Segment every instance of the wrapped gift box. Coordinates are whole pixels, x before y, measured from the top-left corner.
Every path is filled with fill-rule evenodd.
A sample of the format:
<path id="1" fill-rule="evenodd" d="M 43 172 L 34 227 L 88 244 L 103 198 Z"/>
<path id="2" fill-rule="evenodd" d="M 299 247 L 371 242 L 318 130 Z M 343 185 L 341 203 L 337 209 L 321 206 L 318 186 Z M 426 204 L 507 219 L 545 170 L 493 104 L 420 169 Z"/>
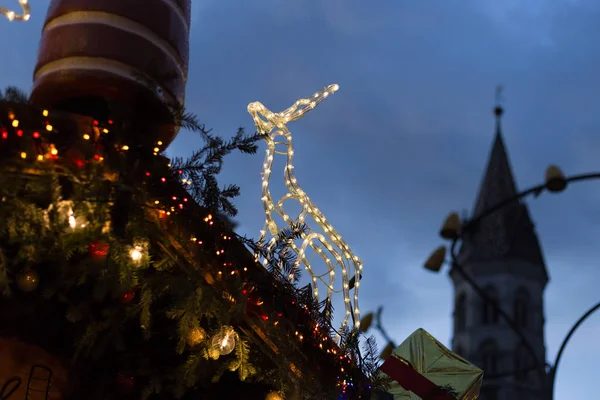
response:
<path id="1" fill-rule="evenodd" d="M 411 335 L 399 346 L 395 350 L 380 368 L 381 372 L 386 374 L 393 380 L 389 392 L 395 400 L 449 400 L 453 399 L 462 400 L 474 400 L 478 398 L 483 375 L 483 371 L 456 354 L 449 350 L 424 330 L 420 328 Z"/>

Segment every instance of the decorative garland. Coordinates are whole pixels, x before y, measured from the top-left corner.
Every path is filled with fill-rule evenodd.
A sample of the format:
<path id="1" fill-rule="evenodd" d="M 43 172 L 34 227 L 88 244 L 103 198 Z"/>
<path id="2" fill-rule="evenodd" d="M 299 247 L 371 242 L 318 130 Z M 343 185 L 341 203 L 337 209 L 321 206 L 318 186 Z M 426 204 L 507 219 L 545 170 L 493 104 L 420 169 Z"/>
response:
<path id="1" fill-rule="evenodd" d="M 230 200 L 240 192 L 236 186 L 218 187 L 216 178 L 225 155 L 235 150 L 254 154 L 259 136 L 246 136 L 241 129 L 230 142 L 213 136 L 190 115 L 179 114 L 182 124 L 199 132 L 207 144 L 188 160 L 175 159 L 171 163 L 162 156 L 160 140 L 151 148 L 124 142 L 133 126 L 127 121 L 79 121 L 73 128 L 73 118 L 13 102 L 6 110 L 0 105 L 0 197 L 3 203 L 0 209 L 0 292 L 15 303 L 23 299 L 38 299 L 65 311 L 65 324 L 76 342 L 73 361 L 78 365 L 110 365 L 122 365 L 116 376 L 116 389 L 99 387 L 101 383 L 89 376 L 88 383 L 99 390 L 140 391 L 144 399 L 155 393 L 170 393 L 179 397 L 193 389 L 219 379 L 225 371 L 236 371 L 242 381 L 248 378 L 266 382 L 280 393 L 296 392 L 303 398 L 368 398 L 372 384 L 365 380 L 364 371 L 376 370 L 377 361 L 359 359 L 357 331 L 342 332 L 342 344 L 338 347 L 332 340 L 327 315 L 322 315 L 310 292 L 297 289 L 280 271 L 281 263 L 294 265 L 285 244 L 303 230 L 300 226 L 282 233 L 276 245 L 268 249 L 270 275 L 257 263 L 242 242 L 254 252 L 267 251 L 248 239 L 236 237 L 226 220 L 218 215 L 235 216 L 236 210 Z"/>

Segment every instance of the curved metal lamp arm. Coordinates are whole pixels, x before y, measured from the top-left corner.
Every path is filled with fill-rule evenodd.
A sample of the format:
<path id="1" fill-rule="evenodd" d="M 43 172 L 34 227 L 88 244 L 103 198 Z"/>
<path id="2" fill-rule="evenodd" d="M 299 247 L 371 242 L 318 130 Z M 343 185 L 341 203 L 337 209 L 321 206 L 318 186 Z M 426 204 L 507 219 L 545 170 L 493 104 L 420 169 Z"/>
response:
<path id="1" fill-rule="evenodd" d="M 551 387 L 552 393 L 554 393 L 555 379 L 557 369 L 563 353 L 572 336 L 582 323 L 596 311 L 600 308 L 600 302 L 593 306 L 579 318 L 570 330 L 566 336 L 561 344 L 553 365 L 550 372 L 551 374 Z"/>
<path id="2" fill-rule="evenodd" d="M 521 199 L 533 194 L 536 197 L 540 195 L 543 191 L 547 189 L 547 184 L 545 183 L 530 188 L 523 191 L 514 196 L 500 202 L 485 210 L 479 215 L 462 226 L 461 235 L 475 226 L 478 222 L 502 208 Z M 590 173 L 586 174 L 578 174 L 564 179 L 567 184 L 575 182 L 596 179 L 600 179 L 600 173 Z"/>
<path id="3" fill-rule="evenodd" d="M 491 305 L 498 314 L 503 317 L 509 326 L 519 337 L 522 343 L 530 354 L 535 364 L 535 369 L 539 372 L 542 384 L 543 384 L 546 378 L 544 363 L 540 362 L 536 353 L 533 347 L 524 334 L 519 328 L 515 321 L 492 299 L 486 293 L 472 278 L 457 261 L 456 248 L 458 239 L 454 239 L 450 247 L 450 253 L 452 264 L 452 266 L 475 291 L 486 303 Z"/>
<path id="4" fill-rule="evenodd" d="M 381 316 L 383 309 L 383 307 L 379 307 L 376 314 L 375 324 L 375 328 L 379 331 L 382 337 L 389 343 L 391 343 L 394 348 L 396 347 L 395 343 L 388 334 L 385 330 L 382 324 L 381 320 Z"/>

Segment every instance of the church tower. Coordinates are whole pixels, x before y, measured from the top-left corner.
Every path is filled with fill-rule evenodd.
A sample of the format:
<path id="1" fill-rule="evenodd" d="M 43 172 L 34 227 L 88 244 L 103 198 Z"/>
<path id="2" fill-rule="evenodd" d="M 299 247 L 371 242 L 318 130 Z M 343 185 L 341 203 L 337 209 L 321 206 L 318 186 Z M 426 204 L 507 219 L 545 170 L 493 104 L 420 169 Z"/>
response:
<path id="1" fill-rule="evenodd" d="M 463 268 L 490 297 L 496 299 L 498 305 L 514 319 L 533 347 L 541 364 L 545 366 L 544 319 L 543 292 L 549 279 L 540 245 L 525 202 L 515 202 L 483 219 L 474 231 L 464 238 L 457 260 Z M 527 350 L 522 346 L 519 338 L 492 308 L 485 303 L 454 269 L 450 273 L 454 288 L 455 301 L 452 349 L 484 370 L 484 385 L 481 392 L 480 400 L 542 400 L 542 383 Z M 473 217 L 480 215 L 483 211 L 508 198 L 515 196 L 517 191 L 504 143 L 501 127 L 502 108 L 498 105 L 495 109 L 496 123 L 496 133 L 486 169 L 475 204 Z"/>

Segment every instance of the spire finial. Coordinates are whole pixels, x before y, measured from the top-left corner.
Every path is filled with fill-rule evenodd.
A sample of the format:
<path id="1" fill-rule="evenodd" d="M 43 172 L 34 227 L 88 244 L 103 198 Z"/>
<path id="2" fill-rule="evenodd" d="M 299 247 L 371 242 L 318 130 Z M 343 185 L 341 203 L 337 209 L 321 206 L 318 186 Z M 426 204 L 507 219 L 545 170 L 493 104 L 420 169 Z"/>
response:
<path id="1" fill-rule="evenodd" d="M 504 110 L 501 105 L 502 100 L 502 96 L 503 86 L 499 84 L 496 88 L 495 98 L 496 104 L 494 108 L 494 113 L 496 117 L 496 133 L 497 135 L 501 135 L 501 118 L 504 112 Z"/>
<path id="2" fill-rule="evenodd" d="M 494 112 L 497 118 L 501 117 L 504 111 L 501 105 L 501 104 L 503 97 L 502 98 L 503 86 L 499 84 L 496 88 L 495 95 L 495 100 L 496 104 L 494 110 Z"/>

